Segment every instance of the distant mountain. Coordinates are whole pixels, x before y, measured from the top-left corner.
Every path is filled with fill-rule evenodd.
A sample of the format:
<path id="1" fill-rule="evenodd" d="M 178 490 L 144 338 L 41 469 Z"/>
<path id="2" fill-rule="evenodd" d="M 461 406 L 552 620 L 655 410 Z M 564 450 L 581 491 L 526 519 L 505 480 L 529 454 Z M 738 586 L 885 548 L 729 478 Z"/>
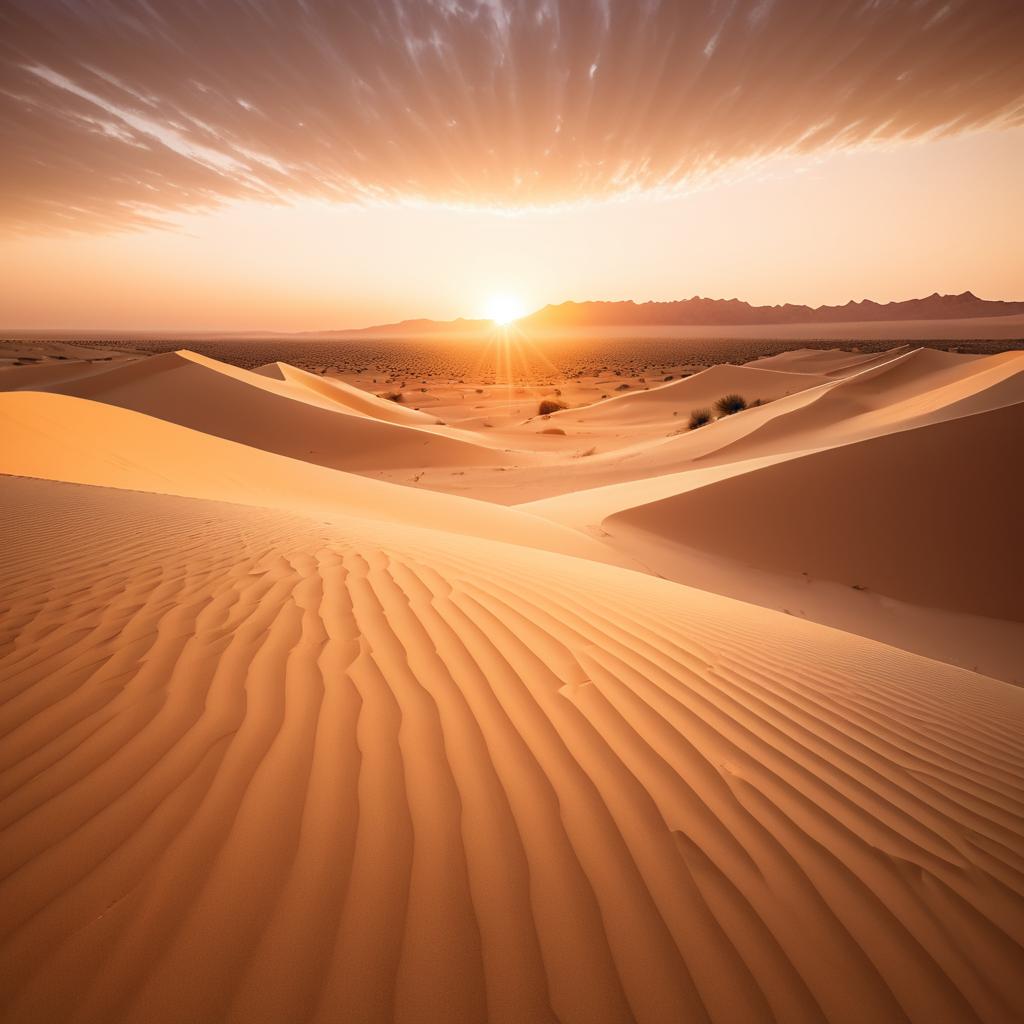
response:
<path id="1" fill-rule="evenodd" d="M 871 300 L 851 301 L 843 305 L 813 307 L 789 304 L 770 306 L 754 306 L 737 299 L 712 299 L 696 296 L 690 299 L 664 302 L 569 302 L 548 306 L 520 320 L 520 326 L 539 330 L 574 326 L 651 326 L 655 325 L 720 326 L 956 319 L 999 316 L 1024 313 L 1024 302 L 984 301 L 968 291 L 958 295 L 941 295 L 935 293 L 925 298 L 879 304 Z"/>
<path id="2" fill-rule="evenodd" d="M 309 332 L 304 333 L 319 336 L 343 335 L 348 336 L 358 335 L 375 336 L 392 334 L 397 335 L 419 335 L 439 332 L 477 334 L 494 329 L 492 320 L 459 318 L 451 321 L 442 321 L 420 318 L 357 329 L 349 329 Z"/>
<path id="3" fill-rule="evenodd" d="M 607 301 L 566 302 L 547 306 L 517 321 L 517 326 L 542 332 L 574 327 L 653 326 L 726 326 L 936 320 L 997 317 L 1024 313 L 1024 302 L 984 300 L 967 291 L 957 295 L 933 294 L 924 298 L 877 304 L 874 300 L 850 301 L 843 305 L 814 307 L 790 304 L 757 307 L 737 299 L 713 299 L 696 296 L 689 299 L 659 302 Z M 316 334 L 373 335 L 418 335 L 435 333 L 476 334 L 494 330 L 490 320 L 460 318 L 450 321 L 415 319 L 356 330 L 321 332 Z"/>

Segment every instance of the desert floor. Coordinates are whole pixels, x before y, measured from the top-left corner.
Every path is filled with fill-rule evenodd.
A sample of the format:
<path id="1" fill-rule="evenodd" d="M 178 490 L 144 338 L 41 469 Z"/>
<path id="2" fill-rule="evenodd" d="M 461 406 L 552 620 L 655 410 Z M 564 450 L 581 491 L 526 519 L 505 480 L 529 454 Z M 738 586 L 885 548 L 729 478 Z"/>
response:
<path id="1" fill-rule="evenodd" d="M 661 354 L 541 367 L 512 340 L 472 365 L 360 355 L 361 365 L 231 364 L 196 352 L 22 341 L 0 345 L 0 496 L 5 524 L 0 589 L 0 1020 L 15 1022 L 676 1022 L 1009 1022 L 1024 1019 L 1024 354 L 876 344 L 782 350 L 735 365 Z M 690 414 L 733 392 L 750 407 L 690 430 Z"/>

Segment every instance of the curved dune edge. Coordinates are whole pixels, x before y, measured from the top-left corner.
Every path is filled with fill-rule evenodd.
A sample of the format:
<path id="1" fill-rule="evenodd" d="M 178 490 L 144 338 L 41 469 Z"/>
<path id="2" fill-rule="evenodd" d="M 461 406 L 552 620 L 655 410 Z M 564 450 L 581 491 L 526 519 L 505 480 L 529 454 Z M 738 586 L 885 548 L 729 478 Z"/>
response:
<path id="1" fill-rule="evenodd" d="M 0 393 L 0 431 L 6 442 L 0 449 L 0 473 L 283 509 L 331 519 L 360 516 L 405 524 L 411 528 L 432 528 L 620 564 L 633 564 L 590 537 L 528 513 L 467 498 L 426 491 L 414 492 L 395 484 L 317 466 L 202 433 L 118 407 L 62 395 L 31 392 Z"/>
<path id="2" fill-rule="evenodd" d="M 889 353 L 853 369 L 848 375 L 792 391 L 763 406 L 726 417 L 693 432 L 685 429 L 654 444 L 647 440 L 636 447 L 625 483 L 675 471 L 690 463 L 694 468 L 830 447 L 1024 402 L 1024 352 L 975 357 L 918 349 L 893 355 Z M 799 379 L 800 374 L 782 374 Z M 821 379 L 807 375 L 812 382 Z"/>
<path id="3" fill-rule="evenodd" d="M 291 386 L 286 393 L 307 398 L 315 396 L 349 412 L 404 425 L 435 425 L 436 418 L 427 413 L 384 399 L 355 387 L 337 378 L 329 378 L 308 372 L 280 361 L 276 361 L 257 368 L 251 372 Z"/>
<path id="4" fill-rule="evenodd" d="M 833 377 L 839 377 L 858 372 L 873 365 L 884 362 L 909 350 L 909 344 L 898 345 L 894 344 L 893 348 L 880 353 L 851 352 L 833 348 L 821 349 L 793 349 L 752 360 L 744 365 L 753 368 L 779 370 L 783 372 L 817 374 Z"/>
<path id="5" fill-rule="evenodd" d="M 707 468 L 763 459 L 779 459 L 1024 402 L 1024 353 L 1014 352 L 979 357 L 919 350 L 886 354 L 847 375 L 815 384 L 816 376 L 785 373 L 783 377 L 807 378 L 811 385 L 691 432 L 686 425 L 687 402 L 675 418 L 670 402 L 649 406 L 669 418 L 660 423 L 610 419 L 599 428 L 618 436 L 612 444 L 598 437 L 599 449 L 593 457 L 573 467 L 574 487 L 553 487 L 544 480 L 553 476 L 547 467 L 520 471 L 523 480 L 534 487 L 533 496 L 516 503 L 521 507 L 564 521 L 575 517 L 574 508 L 584 509 L 590 493 L 596 497 L 595 510 L 607 504 L 608 512 L 583 516 L 588 524 L 597 524 L 604 515 L 638 503 L 630 498 L 630 490 L 669 492 L 672 477 L 704 473 Z M 554 416 L 568 428 L 576 420 L 576 409 Z M 748 367 L 722 367 L 727 370 L 744 370 Z M 699 380 L 701 373 L 681 383 Z M 675 426 L 666 434 L 666 423 Z M 613 492 L 621 484 L 621 495 Z"/>
<path id="6" fill-rule="evenodd" d="M 1009 352 L 987 357 L 966 357 L 914 349 L 840 380 L 810 387 L 766 405 L 718 421 L 710 426 L 648 444 L 609 482 L 518 504 L 520 508 L 579 528 L 596 527 L 615 514 L 761 468 L 841 446 L 948 421 L 1024 404 L 1024 352 Z"/>
<path id="7" fill-rule="evenodd" d="M 828 385 L 783 399 L 765 414 L 748 416 L 745 430 L 695 457 L 702 462 L 717 462 L 833 446 L 962 417 L 1024 402 L 1024 352 L 1010 352 L 984 357 L 966 357 L 920 348 L 858 371 Z"/>
<path id="8" fill-rule="evenodd" d="M 584 424 L 620 421 L 631 424 L 646 419 L 664 418 L 667 407 L 677 406 L 688 414 L 694 408 L 713 405 L 716 400 L 731 392 L 741 393 L 751 403 L 756 399 L 772 401 L 830 381 L 828 377 L 799 372 L 789 372 L 743 365 L 718 364 L 690 376 L 641 391 L 633 391 L 613 396 L 590 405 L 569 410 L 564 414 L 555 414 L 556 419 L 569 418 Z"/>
<path id="9" fill-rule="evenodd" d="M 805 617 L 1009 681 L 1024 683 L 1024 606 L 1020 604 L 1021 551 L 1015 537 L 1024 514 L 1024 488 L 1012 470 L 1024 429 L 1024 352 L 972 358 L 918 349 L 662 444 L 650 454 L 678 452 L 681 464 L 672 472 L 620 481 L 516 506 L 597 537 L 661 575 L 705 589 Z M 635 475 L 644 454 L 630 464 Z"/>
<path id="10" fill-rule="evenodd" d="M 5 546 L 0 778 L 0 1012 L 9 1021 L 612 1021 L 1007 1021 L 1024 1015 L 1019 979 L 1024 923 L 1024 694 L 1013 688 L 811 624 L 609 566 L 523 549 L 514 560 L 489 541 L 352 519 L 339 527 L 276 510 L 39 481 L 4 479 L 0 497 L 14 545 Z"/>
<path id="11" fill-rule="evenodd" d="M 1019 542 L 1020 523 L 1024 520 L 1024 484 L 1011 473 L 1024 432 L 1024 403 L 753 466 L 746 471 L 722 475 L 700 486 L 616 513 L 603 521 L 610 531 L 617 523 L 744 564 L 771 571 L 803 574 L 860 587 L 921 606 L 1024 623 L 1024 551 Z"/>
<path id="12" fill-rule="evenodd" d="M 39 389 L 123 408 L 218 437 L 334 469 L 379 471 L 403 467 L 497 465 L 510 461 L 507 455 L 429 430 L 402 414 L 415 410 L 380 409 L 394 404 L 367 397 L 358 410 L 340 388 L 339 400 L 297 378 L 279 380 L 183 350 L 150 357 L 97 374 Z"/>

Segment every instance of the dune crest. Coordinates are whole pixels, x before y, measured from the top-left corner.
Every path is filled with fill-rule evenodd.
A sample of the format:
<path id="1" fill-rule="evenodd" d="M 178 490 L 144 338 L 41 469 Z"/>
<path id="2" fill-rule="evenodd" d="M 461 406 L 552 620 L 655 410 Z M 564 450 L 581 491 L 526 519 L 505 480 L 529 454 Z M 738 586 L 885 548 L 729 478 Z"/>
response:
<path id="1" fill-rule="evenodd" d="M 292 510 L 323 517 L 356 516 L 475 535 L 604 560 L 622 560 L 590 539 L 524 512 L 453 496 L 423 492 L 410 504 L 403 488 L 381 481 L 325 469 L 115 407 L 61 395 L 20 392 L 0 395 L 0 424 L 9 443 L 0 453 L 0 472 L 6 474 Z"/>
<path id="2" fill-rule="evenodd" d="M 1024 623 L 1024 551 L 1015 540 L 1024 514 L 1024 489 L 1001 486 L 1024 432 L 1024 404 L 819 451 L 753 468 L 681 494 L 617 513 L 605 521 L 665 533 L 703 551 L 727 555 L 745 564 L 785 571 L 801 571 L 917 603 Z M 970 517 L 964 516 L 965 505 L 950 498 L 957 494 L 970 495 Z"/>
<path id="3" fill-rule="evenodd" d="M 125 408 L 219 437 L 335 469 L 397 468 L 501 461 L 501 456 L 482 452 L 463 441 L 423 430 L 423 421 L 412 409 L 396 413 L 368 396 L 360 408 L 347 398 L 340 401 L 293 378 L 282 381 L 185 351 L 159 355 L 82 379 L 52 385 L 47 390 Z"/>

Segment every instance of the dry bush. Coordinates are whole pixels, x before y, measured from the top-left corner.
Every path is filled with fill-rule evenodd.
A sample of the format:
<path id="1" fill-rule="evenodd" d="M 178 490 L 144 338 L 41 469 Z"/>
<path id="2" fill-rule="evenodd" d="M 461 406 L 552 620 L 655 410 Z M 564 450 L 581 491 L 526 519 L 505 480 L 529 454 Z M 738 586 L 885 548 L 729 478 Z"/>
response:
<path id="1" fill-rule="evenodd" d="M 721 416 L 731 415 L 747 408 L 746 400 L 741 395 L 734 393 L 730 393 L 719 398 L 715 403 L 715 408 Z"/>
<path id="2" fill-rule="evenodd" d="M 544 416 L 550 415 L 556 412 L 566 409 L 567 405 L 563 402 L 551 399 L 543 399 L 539 405 L 539 415 Z"/>
<path id="3" fill-rule="evenodd" d="M 692 410 L 690 416 L 688 424 L 688 428 L 692 430 L 696 429 L 712 421 L 712 413 L 710 409 L 704 408 Z"/>

